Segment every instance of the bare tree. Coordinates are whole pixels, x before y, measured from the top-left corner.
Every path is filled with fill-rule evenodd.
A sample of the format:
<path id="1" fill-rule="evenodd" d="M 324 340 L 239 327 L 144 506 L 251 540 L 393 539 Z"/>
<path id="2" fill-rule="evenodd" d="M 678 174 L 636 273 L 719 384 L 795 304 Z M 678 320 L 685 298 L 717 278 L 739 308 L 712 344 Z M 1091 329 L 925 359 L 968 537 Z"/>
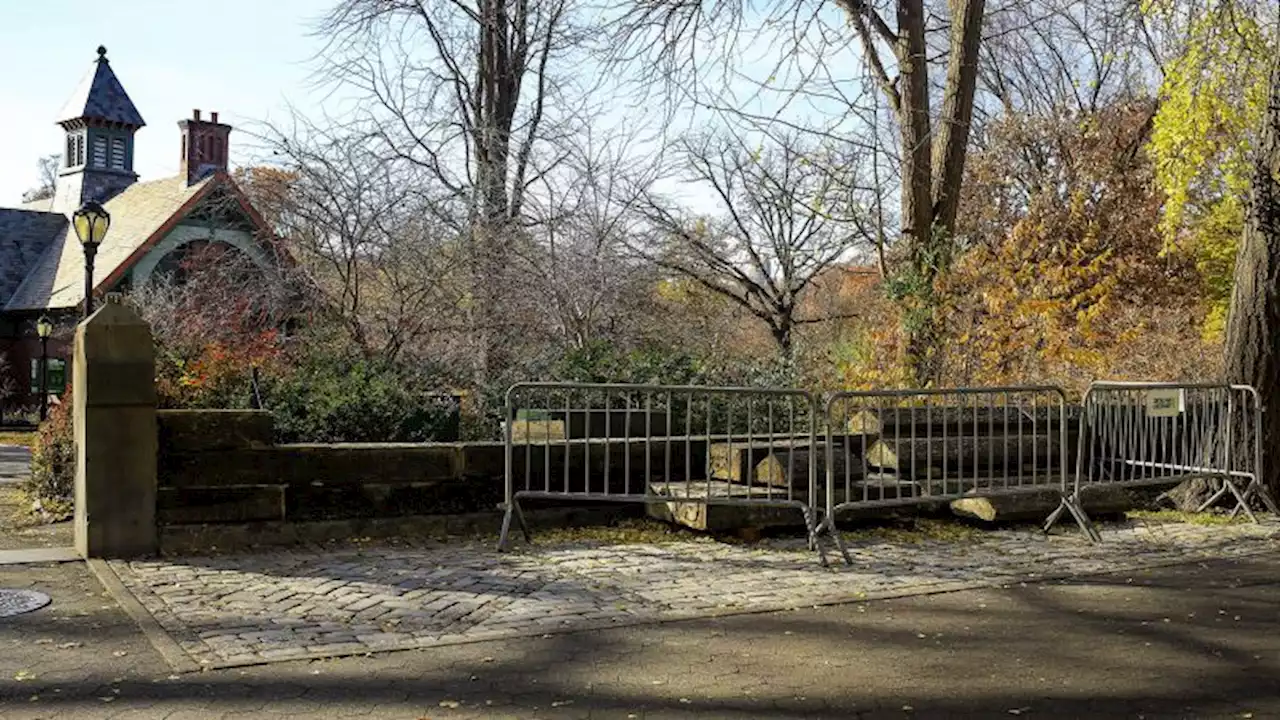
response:
<path id="1" fill-rule="evenodd" d="M 62 161 L 62 156 L 58 154 L 51 154 L 40 158 L 37 162 L 39 182 L 38 186 L 24 193 L 22 199 L 24 203 L 48 199 L 54 196 L 58 174 Z"/>
<path id="2" fill-rule="evenodd" d="M 986 0 L 952 0 L 940 17 L 922 0 L 897 0 L 888 8 L 866 0 L 771 0 L 765 3 L 662 0 L 618 8 L 616 57 L 626 60 L 642 59 L 666 77 L 695 76 L 702 70 L 707 46 L 724 50 L 718 63 L 725 68 L 737 67 L 753 45 L 776 50 L 778 64 L 808 62 L 792 95 L 803 96 L 815 80 L 842 74 L 831 65 L 847 45 L 856 45 L 866 72 L 884 99 L 897 126 L 899 138 L 900 260 L 894 266 L 891 281 L 903 310 L 909 364 L 917 384 L 931 383 L 939 372 L 942 319 L 937 313 L 936 280 L 948 270 L 954 252 L 953 237 L 975 97 Z M 945 67 L 937 103 L 931 92 L 932 63 L 928 34 L 944 33 Z M 820 91 L 828 103 L 846 101 L 838 83 L 824 82 Z M 832 7 L 843 13 L 844 27 L 827 12 Z M 875 132 L 875 125 L 863 128 L 863 133 Z"/>
<path id="3" fill-rule="evenodd" d="M 457 312 L 463 291 L 459 272 L 462 261 L 457 228 L 449 223 L 448 196 L 442 199 L 429 192 L 434 186 L 416 165 L 382 155 L 363 133 L 345 128 L 320 128 L 297 117 L 291 129 L 267 127 L 262 139 L 271 149 L 277 165 L 251 169 L 245 178 L 245 187 L 288 246 L 315 307 L 341 325 L 350 339 L 366 356 L 392 360 L 432 332 L 459 328 Z"/>
<path id="4" fill-rule="evenodd" d="M 1159 48 L 1140 6 L 1127 0 L 1011 0 L 988 17 L 979 76 L 979 114 L 987 115 L 1021 113 L 1047 117 L 1064 112 L 1087 116 L 1118 103 L 1155 95 L 1161 78 Z"/>
<path id="5" fill-rule="evenodd" d="M 831 152 L 793 137 L 754 148 L 741 137 L 708 135 L 681 140 L 676 155 L 678 164 L 688 168 L 683 180 L 710 190 L 722 212 L 711 218 L 698 217 L 666 196 L 647 190 L 641 211 L 653 226 L 658 237 L 637 247 L 645 257 L 665 269 L 691 280 L 741 306 L 767 325 L 780 353 L 788 360 L 793 356 L 794 330 L 798 325 L 832 319 L 828 317 L 801 317 L 798 311 L 803 294 L 817 275 L 858 249 L 868 249 L 874 233 L 865 226 L 854 187 L 845 173 L 857 166 L 857 158 L 835 157 Z"/>
<path id="6" fill-rule="evenodd" d="M 418 167 L 465 208 L 460 229 L 470 263 L 469 324 L 474 328 L 477 379 L 484 382 L 500 373 L 508 363 L 508 314 L 503 307 L 511 288 L 509 248 L 523 233 L 527 190 L 563 156 L 550 141 L 566 132 L 570 114 L 563 111 L 564 83 L 552 73 L 579 42 L 569 0 L 473 0 L 341 0 L 318 28 L 329 41 L 322 54 L 327 78 L 355 90 L 367 101 L 360 120 L 387 153 Z"/>
<path id="7" fill-rule="evenodd" d="M 655 314 L 653 291 L 659 279 L 654 266 L 628 251 L 638 230 L 636 185 L 646 180 L 633 172 L 636 152 L 630 134 L 597 132 L 589 128 L 567 145 L 568 156 L 555 171 L 545 174 L 529 196 L 528 212 L 536 230 L 530 241 L 516 246 L 522 268 L 537 280 L 529 287 L 539 297 L 542 310 L 552 315 L 555 328 L 567 347 L 582 348 L 598 338 L 615 340 L 637 336 L 644 319 Z"/>
<path id="8" fill-rule="evenodd" d="M 131 289 L 129 299 L 151 326 L 158 342 L 168 347 L 203 346 L 212 342 L 232 346 L 245 342 L 249 335 L 279 328 L 300 311 L 301 294 L 290 283 L 286 259 L 271 256 L 271 266 L 267 267 L 237 248 L 214 241 L 193 241 L 165 257 L 147 282 Z"/>

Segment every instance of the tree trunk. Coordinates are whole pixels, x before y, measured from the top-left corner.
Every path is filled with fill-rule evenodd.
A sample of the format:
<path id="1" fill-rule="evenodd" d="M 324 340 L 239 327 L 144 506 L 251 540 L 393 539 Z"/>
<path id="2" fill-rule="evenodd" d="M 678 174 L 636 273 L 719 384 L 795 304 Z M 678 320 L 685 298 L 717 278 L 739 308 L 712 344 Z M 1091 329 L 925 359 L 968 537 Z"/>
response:
<path id="1" fill-rule="evenodd" d="M 913 248 L 927 246 L 933 220 L 931 197 L 932 145 L 924 10 L 922 0 L 898 0 L 899 39 L 895 51 L 900 69 L 900 85 L 903 89 L 899 120 L 902 140 L 902 232 Z"/>
<path id="2" fill-rule="evenodd" d="M 896 49 L 901 71 L 902 102 L 900 112 L 903 151 L 902 226 L 910 252 L 910 274 L 902 310 L 907 337 L 906 355 L 913 381 L 919 388 L 937 384 L 941 372 L 944 331 L 935 284 L 940 276 L 948 272 L 973 109 L 985 0 L 952 0 L 950 52 L 935 146 L 931 141 L 930 111 L 923 6 L 920 0 L 898 0 L 899 42 Z"/>
<path id="3" fill-rule="evenodd" d="M 953 0 L 949 60 L 934 160 L 935 172 L 932 191 L 934 214 L 933 223 L 942 235 L 934 241 L 950 242 L 956 220 L 974 103 L 985 0 Z"/>
<path id="4" fill-rule="evenodd" d="M 780 355 L 784 361 L 790 362 L 794 356 L 794 345 L 793 334 L 794 326 L 789 318 L 784 318 L 773 324 L 772 333 L 776 344 L 777 344 Z"/>
<path id="5" fill-rule="evenodd" d="M 1276 180 L 1280 166 L 1280 59 L 1276 59 L 1271 71 L 1268 104 L 1260 134 L 1244 230 L 1237 256 L 1225 347 L 1225 373 L 1228 381 L 1253 385 L 1259 391 L 1265 409 L 1262 433 L 1264 480 L 1274 495 L 1280 488 L 1280 455 L 1274 451 L 1280 447 L 1280 334 L 1280 183 Z"/>

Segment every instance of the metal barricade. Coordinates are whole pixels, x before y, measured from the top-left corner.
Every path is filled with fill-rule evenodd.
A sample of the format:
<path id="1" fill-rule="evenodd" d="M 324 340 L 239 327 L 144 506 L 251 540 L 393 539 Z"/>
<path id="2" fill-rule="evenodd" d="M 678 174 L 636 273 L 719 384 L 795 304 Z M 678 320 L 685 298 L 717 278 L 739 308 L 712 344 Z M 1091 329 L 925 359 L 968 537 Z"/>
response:
<path id="1" fill-rule="evenodd" d="M 1087 519 L 1067 498 L 1068 446 L 1066 399 L 1061 388 L 1045 386 L 1001 387 L 843 392 L 830 396 L 826 405 L 825 467 L 816 474 L 825 478 L 825 514 L 818 531 L 832 536 L 846 562 L 852 562 L 834 520 L 842 510 L 913 505 L 953 500 L 971 495 L 990 496 L 1056 491 L 1087 533 L 1092 531 Z"/>
<path id="2" fill-rule="evenodd" d="M 793 508 L 801 513 L 812 544 L 815 532 L 817 403 L 812 395 L 802 390 L 620 384 L 536 383 L 512 385 L 506 396 L 504 514 L 498 548 L 507 548 L 511 522 L 514 517 L 527 541 L 531 537 L 519 503 L 524 500 L 660 503 L 702 510 L 723 505 Z"/>
<path id="3" fill-rule="evenodd" d="M 1212 496 L 1198 508 L 1204 510 L 1229 493 L 1237 500 L 1232 515 L 1243 512 L 1257 522 L 1248 502 L 1256 495 L 1272 513 L 1276 513 L 1276 503 L 1265 486 L 1262 468 L 1262 400 L 1252 386 L 1200 383 L 1093 382 L 1084 396 L 1080 427 L 1076 474 L 1070 497 L 1078 503 L 1082 490 L 1091 486 L 1129 487 L 1177 484 L 1192 479 L 1205 479 L 1219 486 Z M 1055 512 L 1046 523 L 1047 531 L 1062 512 Z"/>

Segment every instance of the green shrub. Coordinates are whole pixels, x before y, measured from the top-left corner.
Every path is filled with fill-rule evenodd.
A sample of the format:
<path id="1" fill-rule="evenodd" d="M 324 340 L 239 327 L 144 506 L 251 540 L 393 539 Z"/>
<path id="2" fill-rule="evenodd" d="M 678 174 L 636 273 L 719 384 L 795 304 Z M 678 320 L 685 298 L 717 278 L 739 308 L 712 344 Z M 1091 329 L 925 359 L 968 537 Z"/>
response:
<path id="1" fill-rule="evenodd" d="M 46 521 L 64 520 L 72 514 L 74 506 L 74 488 L 76 468 L 76 452 L 72 419 L 72 396 L 69 388 L 61 397 L 61 403 L 50 408 L 48 419 L 39 426 L 32 448 L 32 461 L 30 476 L 20 485 L 20 489 L 29 502 L 33 514 Z"/>
<path id="2" fill-rule="evenodd" d="M 566 352 L 554 366 L 553 372 L 557 380 L 582 383 L 623 383 L 676 385 L 699 384 L 705 381 L 704 372 L 699 361 L 687 354 L 656 346 L 646 346 L 631 350 L 624 350 L 610 342 L 601 340 Z"/>
<path id="3" fill-rule="evenodd" d="M 443 391 L 440 373 L 341 355 L 316 354 L 262 379 L 264 405 L 273 414 L 279 442 L 417 442 L 457 439 L 458 419 L 456 403 Z"/>

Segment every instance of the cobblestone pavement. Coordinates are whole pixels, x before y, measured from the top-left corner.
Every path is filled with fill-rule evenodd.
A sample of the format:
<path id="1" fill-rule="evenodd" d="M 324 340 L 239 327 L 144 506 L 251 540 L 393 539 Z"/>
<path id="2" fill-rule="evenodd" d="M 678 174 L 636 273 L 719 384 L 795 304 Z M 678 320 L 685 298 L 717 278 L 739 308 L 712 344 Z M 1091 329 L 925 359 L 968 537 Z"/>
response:
<path id="1" fill-rule="evenodd" d="M 687 541 L 661 545 L 535 546 L 505 555 L 479 544 L 373 548 L 345 551 L 284 551 L 109 564 L 121 582 L 195 664 L 209 668 L 437 646 L 683 619 L 757 612 L 1077 576 L 1206 559 L 1238 557 L 1280 548 L 1280 523 L 1270 519 L 1261 525 L 1204 526 L 1150 523 L 1104 530 L 1105 543 L 1092 547 L 1073 535 L 1042 536 L 1030 531 L 993 531 L 976 540 L 907 544 L 883 542 L 853 544 L 854 566 L 824 569 L 802 543 L 775 541 L 746 547 Z"/>
<path id="2" fill-rule="evenodd" d="M 774 612 L 502 640 L 326 660 L 308 660 L 175 674 L 81 563 L 0 567 L 0 586 L 39 589 L 54 596 L 51 607 L 0 622 L 0 718 L 7 720 L 256 720 L 373 718 L 377 720 L 537 720 L 706 718 L 717 720 L 980 718 L 1262 719 L 1280 717 L 1280 614 L 1280 558 L 1270 553 L 1072 579 Z"/>

